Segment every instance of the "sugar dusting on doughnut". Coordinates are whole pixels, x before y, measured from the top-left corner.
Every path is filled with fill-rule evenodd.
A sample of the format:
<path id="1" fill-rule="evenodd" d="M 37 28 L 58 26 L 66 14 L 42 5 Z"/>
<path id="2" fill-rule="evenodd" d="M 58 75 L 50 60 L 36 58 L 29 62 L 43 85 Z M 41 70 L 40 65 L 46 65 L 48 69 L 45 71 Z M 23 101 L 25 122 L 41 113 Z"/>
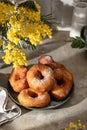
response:
<path id="1" fill-rule="evenodd" d="M 55 62 L 52 56 L 47 55 L 43 55 L 38 58 L 38 64 L 33 65 L 33 66 L 28 69 L 27 68 L 23 66 L 19 66 L 17 69 L 12 71 L 8 79 L 10 84 L 12 87 L 14 91 L 19 93 L 18 96 L 18 100 L 21 105 L 25 107 L 44 107 L 48 105 L 51 101 L 51 97 L 57 100 L 63 100 L 68 97 L 69 94 L 72 88 L 73 82 L 73 76 L 71 72 L 62 64 Z"/>
<path id="2" fill-rule="evenodd" d="M 45 92 L 41 94 L 37 93 L 37 92 L 30 88 L 23 90 L 19 93 L 18 98 L 19 101 L 22 106 L 27 107 L 43 107 L 47 106 L 50 102 L 51 101 L 50 96 L 47 92 Z"/>
<path id="3" fill-rule="evenodd" d="M 64 100 L 69 94 L 72 88 L 73 80 L 73 76 L 69 70 L 67 69 L 66 68 L 63 64 L 58 63 L 54 61 L 52 57 L 48 55 L 43 55 L 39 58 L 38 62 L 41 64 L 44 64 L 48 66 L 53 70 L 55 81 L 56 81 L 54 86 L 52 90 L 51 91 L 51 95 L 57 99 L 60 100 Z M 60 84 L 61 81 L 61 86 Z"/>
<path id="4" fill-rule="evenodd" d="M 54 76 L 52 69 L 47 66 L 41 64 L 37 64 L 33 66 L 32 66 L 27 73 L 27 80 L 30 87 L 31 88 L 36 90 L 40 92 L 49 91 L 50 91 L 54 84 Z M 51 78 L 52 76 L 53 78 Z"/>
<path id="5" fill-rule="evenodd" d="M 51 56 L 47 55 L 43 55 L 39 57 L 38 62 L 42 64 L 49 64 L 54 62 L 53 58 Z"/>

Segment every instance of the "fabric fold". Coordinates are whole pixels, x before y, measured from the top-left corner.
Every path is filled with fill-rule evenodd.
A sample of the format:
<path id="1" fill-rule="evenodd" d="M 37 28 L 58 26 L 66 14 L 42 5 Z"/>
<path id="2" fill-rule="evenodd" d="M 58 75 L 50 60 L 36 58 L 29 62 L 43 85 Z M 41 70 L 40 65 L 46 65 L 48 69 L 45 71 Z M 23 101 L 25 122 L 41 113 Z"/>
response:
<path id="1" fill-rule="evenodd" d="M 13 120 L 19 116 L 21 115 L 21 110 L 14 102 L 10 100 L 8 96 L 8 92 L 7 89 L 4 88 L 0 86 L 0 125 L 9 121 Z"/>

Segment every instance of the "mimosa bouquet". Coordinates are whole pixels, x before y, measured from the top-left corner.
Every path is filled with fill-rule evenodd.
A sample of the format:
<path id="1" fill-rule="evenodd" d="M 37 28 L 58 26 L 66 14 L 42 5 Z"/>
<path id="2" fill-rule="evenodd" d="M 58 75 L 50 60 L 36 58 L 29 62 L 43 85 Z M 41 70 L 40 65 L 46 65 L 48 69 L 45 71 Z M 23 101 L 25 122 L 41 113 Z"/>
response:
<path id="1" fill-rule="evenodd" d="M 19 4 L 15 4 L 7 0 L 1 0 L 0 3 L 0 50 L 4 52 L 4 54 L 2 57 L 3 61 L 7 64 L 12 64 L 14 68 L 15 68 L 20 65 L 24 65 L 26 66 L 28 65 L 28 61 L 27 60 L 26 55 L 23 51 L 22 48 L 28 49 L 35 48 L 37 45 L 42 44 L 44 39 L 48 37 L 49 38 L 53 37 L 52 36 L 52 30 L 50 26 L 47 23 L 45 19 L 46 17 L 41 16 L 41 8 L 39 4 L 34 0 L 29 0 Z"/>

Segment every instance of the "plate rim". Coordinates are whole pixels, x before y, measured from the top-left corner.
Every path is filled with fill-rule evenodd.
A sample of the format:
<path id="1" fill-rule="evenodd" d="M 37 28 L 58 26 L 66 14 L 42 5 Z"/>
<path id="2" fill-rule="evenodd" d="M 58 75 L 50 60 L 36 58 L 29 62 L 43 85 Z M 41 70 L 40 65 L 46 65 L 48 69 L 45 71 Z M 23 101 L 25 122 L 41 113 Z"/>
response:
<path id="1" fill-rule="evenodd" d="M 70 99 L 71 99 L 73 92 L 74 88 L 74 84 L 73 82 L 71 90 L 69 94 L 66 99 L 65 99 L 61 101 L 55 100 L 53 101 L 60 102 L 61 102 L 61 104 L 57 104 L 53 106 L 49 105 L 51 106 L 48 105 L 44 107 L 25 107 L 23 106 L 15 99 L 14 98 L 11 94 L 10 92 L 9 94 L 9 90 L 8 93 L 8 95 L 12 101 L 18 105 L 27 109 L 28 110 L 47 110 L 54 109 L 58 108 L 64 104 Z M 14 91 L 12 88 L 9 82 L 8 83 L 7 88 L 9 84 L 10 88 L 11 87 L 12 91 L 17 94 L 17 95 L 19 95 L 15 92 Z M 8 90 L 8 88 L 6 89 Z"/>

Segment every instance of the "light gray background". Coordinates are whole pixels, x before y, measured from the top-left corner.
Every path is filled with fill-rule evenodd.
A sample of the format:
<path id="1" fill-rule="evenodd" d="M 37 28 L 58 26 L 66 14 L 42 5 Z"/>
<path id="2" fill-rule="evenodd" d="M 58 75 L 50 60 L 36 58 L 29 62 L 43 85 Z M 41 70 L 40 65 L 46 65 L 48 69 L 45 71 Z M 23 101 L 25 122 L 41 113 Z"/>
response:
<path id="1" fill-rule="evenodd" d="M 75 3 L 79 1 L 86 2 L 87 2 L 87 0 L 36 0 L 41 6 L 41 13 L 42 15 L 46 15 L 52 13 L 53 18 L 54 18 L 56 19 L 52 22 L 56 22 L 58 25 L 61 24 L 61 20 L 63 25 L 64 23 L 64 27 L 66 25 L 69 25 L 70 27 L 72 18 L 73 11 L 73 7 Z M 12 0 L 10 1 L 14 1 L 18 3 L 18 2 L 27 1 L 25 0 Z"/>

